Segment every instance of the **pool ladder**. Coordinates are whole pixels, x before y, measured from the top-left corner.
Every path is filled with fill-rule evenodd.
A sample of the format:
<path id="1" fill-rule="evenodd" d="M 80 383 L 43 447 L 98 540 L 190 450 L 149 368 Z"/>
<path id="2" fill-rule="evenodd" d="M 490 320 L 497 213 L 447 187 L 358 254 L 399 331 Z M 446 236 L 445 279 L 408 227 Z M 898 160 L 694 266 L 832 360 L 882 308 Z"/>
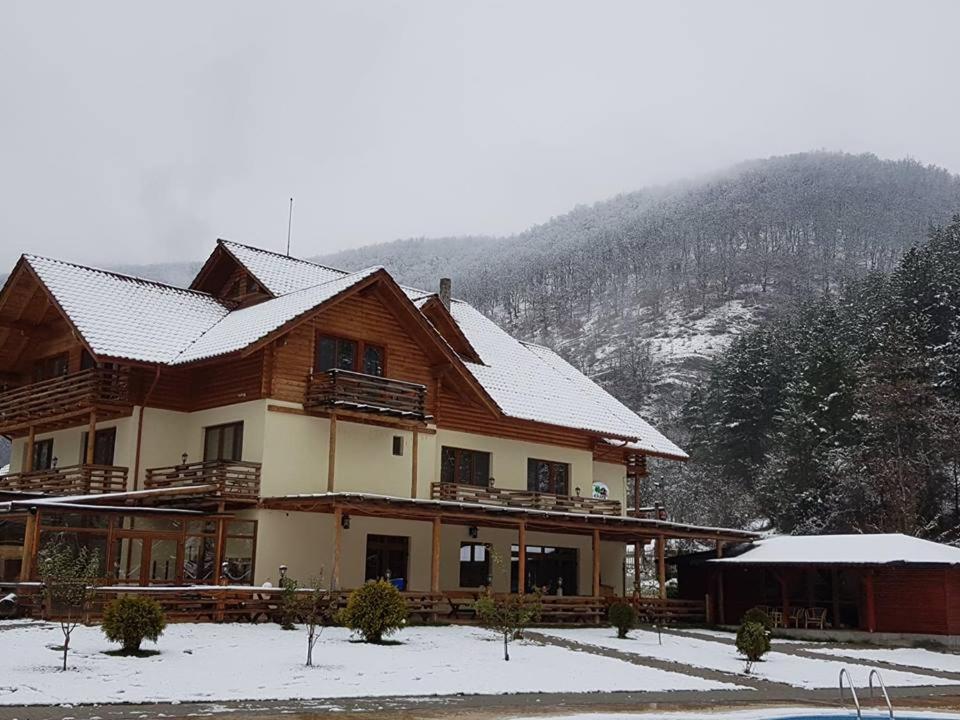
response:
<path id="1" fill-rule="evenodd" d="M 861 705 L 848 670 L 845 667 L 841 669 L 839 676 L 839 681 L 840 701 L 844 702 L 844 676 L 846 678 L 857 714 L 858 719 L 862 719 Z M 894 713 L 891 702 L 880 673 L 875 667 L 870 672 L 868 679 L 871 700 L 874 696 L 874 677 L 876 677 L 877 682 L 886 703 L 890 719 L 894 720 Z"/>

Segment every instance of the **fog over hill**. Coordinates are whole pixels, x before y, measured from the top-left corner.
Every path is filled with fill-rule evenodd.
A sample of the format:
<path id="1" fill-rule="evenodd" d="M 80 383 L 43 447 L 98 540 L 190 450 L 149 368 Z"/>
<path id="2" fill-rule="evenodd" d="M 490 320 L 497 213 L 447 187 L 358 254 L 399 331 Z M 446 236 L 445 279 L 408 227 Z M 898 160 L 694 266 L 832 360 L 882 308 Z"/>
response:
<path id="1" fill-rule="evenodd" d="M 433 290 L 442 275 L 453 278 L 454 294 L 473 303 L 519 337 L 552 346 L 634 408 L 660 424 L 683 444 L 684 429 L 670 426 L 676 412 L 715 354 L 738 332 L 801 297 L 834 290 L 848 278 L 894 267 L 903 250 L 924 238 L 931 224 L 944 224 L 960 207 L 960 178 L 942 169 L 908 160 L 882 160 L 872 155 L 814 152 L 747 162 L 696 180 L 632 192 L 566 213 L 513 236 L 404 239 L 323 256 L 319 261 L 349 270 L 382 263 L 403 283 Z M 115 268 L 120 271 L 186 286 L 200 265 L 195 262 Z M 254 238 L 233 237 L 235 241 L 257 244 Z"/>

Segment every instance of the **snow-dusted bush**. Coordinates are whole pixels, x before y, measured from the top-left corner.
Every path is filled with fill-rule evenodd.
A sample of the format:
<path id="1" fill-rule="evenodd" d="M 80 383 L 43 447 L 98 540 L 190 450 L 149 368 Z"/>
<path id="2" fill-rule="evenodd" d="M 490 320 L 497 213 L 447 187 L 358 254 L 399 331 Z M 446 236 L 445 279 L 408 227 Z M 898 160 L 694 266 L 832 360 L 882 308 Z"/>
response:
<path id="1" fill-rule="evenodd" d="M 736 648 L 746 659 L 745 673 L 749 673 L 754 663 L 761 660 L 763 655 L 770 650 L 770 638 L 769 633 L 762 623 L 754 622 L 746 622 L 739 628 L 736 638 Z"/>
<path id="2" fill-rule="evenodd" d="M 108 640 L 120 643 L 124 654 L 136 654 L 139 650 L 143 640 L 148 639 L 156 643 L 166 626 L 166 618 L 161 606 L 151 598 L 133 595 L 116 598 L 104 610 L 102 629 Z"/>
<path id="3" fill-rule="evenodd" d="M 340 620 L 344 625 L 362 636 L 367 643 L 381 643 L 384 637 L 393 634 L 406 625 L 407 611 L 405 601 L 395 586 L 383 580 L 368 582 L 350 594 L 346 608 L 340 614 Z"/>
<path id="4" fill-rule="evenodd" d="M 616 627 L 618 638 L 626 638 L 629 631 L 635 626 L 637 618 L 637 613 L 633 606 L 627 603 L 619 602 L 611 604 L 608 613 L 608 618 L 612 626 Z"/>

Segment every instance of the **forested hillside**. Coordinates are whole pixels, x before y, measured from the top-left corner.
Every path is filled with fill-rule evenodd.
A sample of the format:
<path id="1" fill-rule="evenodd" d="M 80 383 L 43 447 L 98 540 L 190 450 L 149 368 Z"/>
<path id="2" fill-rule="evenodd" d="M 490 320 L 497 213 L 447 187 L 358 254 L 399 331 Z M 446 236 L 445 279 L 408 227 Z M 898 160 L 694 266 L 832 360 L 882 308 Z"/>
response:
<path id="1" fill-rule="evenodd" d="M 838 292 L 809 299 L 791 311 L 740 336 L 716 360 L 708 382 L 694 392 L 682 415 L 694 463 L 676 491 L 689 492 L 711 488 L 726 501 L 705 517 L 736 522 L 764 516 L 779 530 L 796 533 L 833 532 L 901 532 L 957 541 L 960 522 L 960 214 L 947 226 L 933 231 L 929 240 L 906 253 L 892 273 L 876 272 L 844 284 Z"/>

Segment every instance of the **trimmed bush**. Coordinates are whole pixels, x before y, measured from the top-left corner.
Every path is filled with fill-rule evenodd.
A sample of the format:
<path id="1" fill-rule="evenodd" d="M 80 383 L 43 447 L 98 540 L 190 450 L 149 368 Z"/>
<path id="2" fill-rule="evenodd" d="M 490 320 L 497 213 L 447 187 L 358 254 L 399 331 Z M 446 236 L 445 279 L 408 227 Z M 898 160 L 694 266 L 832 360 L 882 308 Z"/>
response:
<path id="1" fill-rule="evenodd" d="M 120 643 L 124 654 L 134 654 L 139 652 L 142 641 L 146 639 L 156 642 L 166 627 L 166 620 L 163 610 L 155 600 L 142 596 L 130 595 L 115 599 L 104 610 L 102 629 L 108 640 Z"/>
<path id="2" fill-rule="evenodd" d="M 743 624 L 753 622 L 761 624 L 768 631 L 773 631 L 773 621 L 767 612 L 758 607 L 754 607 L 746 612 L 741 620 Z"/>
<path id="3" fill-rule="evenodd" d="M 629 631 L 635 626 L 637 618 L 637 612 L 631 604 L 617 602 L 611 605 L 608 612 L 608 618 L 611 625 L 617 628 L 617 632 L 618 638 L 626 638 Z"/>
<path id="4" fill-rule="evenodd" d="M 384 637 L 391 635 L 405 626 L 407 618 L 406 605 L 402 596 L 395 586 L 383 580 L 368 582 L 350 594 L 346 608 L 340 614 L 340 622 L 363 637 L 364 641 L 370 643 L 381 643 Z"/>
<path id="5" fill-rule="evenodd" d="M 761 623 L 755 622 L 746 622 L 739 628 L 736 638 L 736 648 L 746 659 L 746 665 L 745 672 L 750 673 L 753 663 L 761 660 L 762 656 L 770 650 L 770 638 L 769 633 Z"/>

